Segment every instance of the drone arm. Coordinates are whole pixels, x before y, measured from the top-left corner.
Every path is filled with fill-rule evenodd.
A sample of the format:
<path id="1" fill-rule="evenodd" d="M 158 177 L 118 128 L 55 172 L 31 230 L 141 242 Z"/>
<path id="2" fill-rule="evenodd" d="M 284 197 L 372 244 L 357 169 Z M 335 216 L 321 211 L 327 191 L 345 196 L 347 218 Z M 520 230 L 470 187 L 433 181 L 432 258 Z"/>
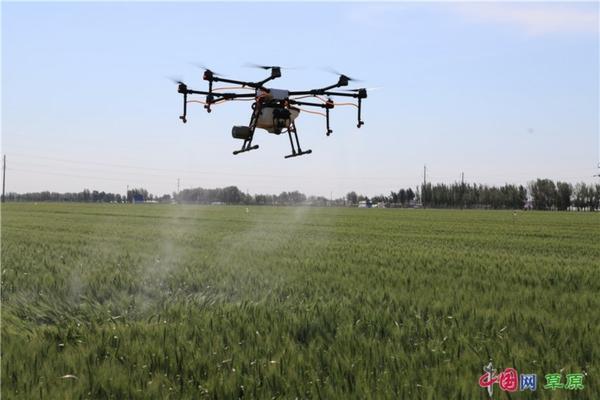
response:
<path id="1" fill-rule="evenodd" d="M 216 76 L 210 71 L 205 71 L 204 79 L 209 81 L 209 85 L 213 82 L 223 82 L 227 83 L 236 84 L 262 90 L 269 91 L 263 87 L 264 84 L 274 79 L 281 77 L 281 68 L 274 66 L 272 67 L 260 67 L 266 69 L 271 69 L 271 75 L 265 79 L 261 81 L 257 82 L 247 82 L 234 80 L 223 78 Z"/>
<path id="2" fill-rule="evenodd" d="M 252 93 L 242 93 L 220 92 L 211 92 L 188 89 L 185 91 L 179 91 L 185 95 L 190 94 L 194 94 L 218 97 L 228 100 L 238 98 L 254 98 L 256 94 Z"/>
<path id="3" fill-rule="evenodd" d="M 355 93 L 333 92 L 328 90 L 332 87 L 327 88 L 315 89 L 303 91 L 293 91 L 289 92 L 289 96 L 302 96 L 307 95 L 305 96 L 313 95 L 311 96 L 325 95 L 334 96 L 351 97 L 356 98 L 360 97 L 360 93 Z"/>
<path id="4" fill-rule="evenodd" d="M 327 92 L 328 90 L 346 86 L 348 86 L 350 79 L 344 75 L 341 75 L 337 83 L 322 88 L 306 91 L 290 92 L 290 95 L 323 95 L 328 94 Z M 347 96 L 347 94 L 343 94 Z"/>
<path id="5" fill-rule="evenodd" d="M 178 88 L 179 93 L 183 94 L 183 114 L 179 117 L 185 124 L 187 121 L 187 109 L 188 95 L 192 95 L 194 94 L 207 96 L 206 102 L 204 107 L 208 112 L 212 111 L 210 109 L 211 104 L 223 100 L 232 100 L 238 98 L 246 98 L 250 99 L 256 96 L 254 93 L 244 93 L 240 94 L 236 93 L 216 93 L 212 91 L 212 81 L 211 83 L 209 92 L 190 89 L 189 90 L 185 84 L 180 84 Z M 214 100 L 216 96 L 218 99 Z"/>
<path id="6" fill-rule="evenodd" d="M 304 106 L 309 106 L 316 107 L 325 108 L 326 126 L 326 135 L 329 136 L 333 132 L 330 128 L 329 110 L 334 107 L 334 102 L 330 99 L 323 103 L 304 102 L 290 99 L 288 100 L 289 104 Z"/>
<path id="7" fill-rule="evenodd" d="M 311 106 L 323 108 L 327 108 L 326 107 L 325 103 L 320 103 L 306 102 L 290 99 L 288 100 L 289 104 L 291 104 L 305 106 Z"/>
<path id="8" fill-rule="evenodd" d="M 264 89 L 263 86 L 266 82 L 273 80 L 277 78 L 281 77 L 281 68 L 279 67 L 273 66 L 275 67 L 270 67 L 271 71 L 271 76 L 263 80 L 256 83 L 257 84 L 259 88 Z"/>
<path id="9" fill-rule="evenodd" d="M 182 93 L 185 95 L 189 94 L 193 94 L 206 95 L 212 94 L 214 93 L 204 91 L 200 91 L 191 89 L 188 89 L 184 92 L 179 92 Z"/>
<path id="10" fill-rule="evenodd" d="M 275 74 L 261 81 L 257 82 L 248 82 L 216 77 L 213 76 L 209 81 L 210 83 L 215 82 L 220 82 L 234 84 L 255 89 L 260 89 L 265 91 L 269 91 L 262 86 L 267 82 L 268 82 L 276 78 L 282 76 Z"/>
<path id="11" fill-rule="evenodd" d="M 353 93 L 337 92 L 333 92 L 327 91 L 324 93 L 325 95 L 334 96 L 350 97 L 357 98 L 365 98 L 367 97 L 366 90 L 361 89 L 357 89 L 358 91 Z"/>
<path id="12" fill-rule="evenodd" d="M 299 91 L 290 91 L 289 94 L 291 96 L 301 96 L 310 95 L 314 96 L 321 95 L 325 95 L 329 93 L 326 91 L 332 88 L 330 87 L 326 88 L 314 89 L 309 90 Z M 343 95 L 348 96 L 348 93 Z"/>
<path id="13" fill-rule="evenodd" d="M 360 128 L 364 123 L 361 118 L 362 110 L 362 99 L 367 98 L 367 93 L 366 89 L 358 89 L 355 93 L 336 92 L 319 89 L 309 91 L 301 92 L 291 92 L 288 94 L 293 96 L 300 95 L 311 95 L 315 96 L 319 95 L 336 96 L 357 98 L 358 100 L 357 109 L 358 107 L 357 120 L 357 127 Z M 329 128 L 329 109 L 333 107 L 333 102 L 328 102 L 320 104 L 314 103 L 308 103 L 296 102 L 296 104 L 318 106 L 326 108 L 327 127 L 327 131 L 328 135 L 332 132 Z M 326 106 L 331 103 L 331 106 Z"/>
<path id="14" fill-rule="evenodd" d="M 271 76 L 263 80 L 256 83 L 253 83 L 253 85 L 257 85 L 254 87 L 260 88 L 264 90 L 266 89 L 262 86 L 266 83 L 277 78 L 279 76 Z"/>
<path id="15" fill-rule="evenodd" d="M 307 90 L 303 91 L 291 91 L 289 92 L 289 96 L 297 96 L 310 95 L 314 96 L 321 95 L 325 95 L 330 94 L 326 91 L 333 88 L 338 87 L 337 85 L 333 85 L 328 87 L 316 89 Z M 342 94 L 345 96 L 349 96 L 349 94 Z"/>
<path id="16" fill-rule="evenodd" d="M 339 88 L 337 87 L 347 86 L 347 82 L 346 84 L 340 84 L 340 82 L 337 83 L 320 89 L 318 90 L 322 91 L 326 91 L 332 89 Z"/>
<path id="17" fill-rule="evenodd" d="M 209 84 L 211 82 L 220 82 L 233 84 L 250 87 L 255 89 L 260 88 L 261 85 L 259 83 L 249 82 L 240 81 L 229 79 L 217 77 L 213 77 L 209 80 Z"/>
<path id="18" fill-rule="evenodd" d="M 365 123 L 361 119 L 362 103 L 362 99 L 367 98 L 367 93 L 366 89 L 359 89 L 354 93 L 349 93 L 331 92 L 327 92 L 324 94 L 331 96 L 335 96 L 352 97 L 358 99 L 358 103 L 357 108 L 358 108 L 357 117 L 358 119 L 357 124 L 357 128 L 360 128 Z"/>

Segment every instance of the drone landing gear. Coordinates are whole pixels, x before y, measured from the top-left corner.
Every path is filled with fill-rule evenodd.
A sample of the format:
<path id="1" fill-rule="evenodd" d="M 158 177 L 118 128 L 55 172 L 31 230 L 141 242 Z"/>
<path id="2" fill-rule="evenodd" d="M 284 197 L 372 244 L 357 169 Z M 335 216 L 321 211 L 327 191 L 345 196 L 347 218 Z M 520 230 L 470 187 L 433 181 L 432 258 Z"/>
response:
<path id="1" fill-rule="evenodd" d="M 241 150 L 233 151 L 233 155 L 235 155 L 260 148 L 258 145 L 251 146 L 253 138 L 254 133 L 260 112 L 261 106 L 255 102 L 252 106 L 253 112 L 251 118 L 250 123 L 248 127 L 234 127 L 232 130 L 232 136 L 235 138 L 244 140 Z"/>
<path id="2" fill-rule="evenodd" d="M 295 125 L 292 121 L 292 123 L 288 129 L 288 134 L 292 151 L 292 154 L 286 156 L 283 158 L 290 158 L 312 153 L 312 150 L 308 149 L 310 150 L 302 151 L 300 145 Z M 294 141 L 292 138 L 292 132 L 295 138 L 296 146 L 294 145 Z"/>
<path id="3" fill-rule="evenodd" d="M 254 150 L 259 148 L 259 145 L 257 145 L 251 146 L 251 139 L 249 140 L 245 140 L 240 150 L 233 151 L 233 155 L 237 155 L 237 154 L 249 151 Z"/>

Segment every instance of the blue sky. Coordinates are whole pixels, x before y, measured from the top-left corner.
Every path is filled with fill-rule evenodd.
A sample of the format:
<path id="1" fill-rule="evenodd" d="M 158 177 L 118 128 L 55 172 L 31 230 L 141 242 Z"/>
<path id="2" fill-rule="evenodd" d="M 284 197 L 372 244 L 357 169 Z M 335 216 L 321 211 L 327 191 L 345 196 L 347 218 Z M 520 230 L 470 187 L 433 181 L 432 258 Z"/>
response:
<path id="1" fill-rule="evenodd" d="M 598 3 L 86 3 L 2 3 L 2 151 L 8 158 L 7 191 L 80 191 L 83 187 L 125 193 L 126 185 L 147 187 L 153 193 L 172 193 L 179 177 L 183 187 L 236 185 L 252 194 L 296 189 L 312 194 L 340 196 L 353 189 L 372 196 L 421 183 L 424 163 L 428 168 L 430 181 L 453 182 L 464 172 L 466 180 L 490 184 L 525 183 L 534 177 L 593 182 L 599 160 L 599 70 Z M 209 116 L 200 105 L 190 107 L 188 124 L 180 123 L 181 97 L 167 77 L 180 77 L 192 88 L 205 89 L 200 72 L 192 63 L 203 63 L 231 78 L 259 80 L 263 71 L 242 67 L 247 62 L 304 67 L 286 71 L 271 87 L 295 89 L 317 87 L 335 82 L 336 77 L 318 68 L 328 66 L 362 79 L 367 87 L 382 87 L 370 93 L 364 105 L 364 127 L 356 129 L 355 109 L 341 106 L 332 112 L 333 135 L 326 138 L 323 118 L 304 113 L 296 122 L 303 147 L 313 149 L 312 155 L 286 160 L 282 157 L 290 152 L 288 138 L 257 131 L 258 151 L 232 156 L 241 143 L 231 138 L 231 125 L 247 124 L 250 114 L 249 103 L 239 102 L 217 106 Z"/>

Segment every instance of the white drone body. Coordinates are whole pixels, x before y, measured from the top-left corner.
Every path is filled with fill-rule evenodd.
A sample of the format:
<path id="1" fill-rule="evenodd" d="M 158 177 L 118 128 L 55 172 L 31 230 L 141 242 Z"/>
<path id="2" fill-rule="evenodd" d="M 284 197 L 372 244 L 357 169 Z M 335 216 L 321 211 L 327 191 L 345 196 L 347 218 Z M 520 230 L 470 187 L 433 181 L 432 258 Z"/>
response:
<path id="1" fill-rule="evenodd" d="M 265 106 L 261 108 L 256 125 L 257 128 L 265 129 L 267 132 L 272 133 L 279 134 L 280 130 L 275 127 L 274 120 L 274 107 Z M 258 92 L 259 96 L 263 96 L 267 100 L 286 100 L 289 96 L 289 91 L 280 89 L 269 89 L 269 92 L 263 91 Z M 298 116 L 300 112 L 300 109 L 293 107 L 287 107 L 290 113 L 286 126 L 289 126 Z"/>

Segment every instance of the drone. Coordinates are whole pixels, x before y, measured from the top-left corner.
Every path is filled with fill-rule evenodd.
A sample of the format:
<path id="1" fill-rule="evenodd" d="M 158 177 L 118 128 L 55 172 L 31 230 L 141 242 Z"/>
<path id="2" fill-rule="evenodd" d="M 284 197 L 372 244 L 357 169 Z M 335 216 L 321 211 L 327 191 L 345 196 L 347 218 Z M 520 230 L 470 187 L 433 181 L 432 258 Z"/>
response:
<path id="1" fill-rule="evenodd" d="M 333 132 L 330 126 L 330 111 L 337 105 L 356 106 L 358 115 L 357 129 L 365 123 L 361 120 L 362 100 L 367 98 L 367 89 L 337 89 L 348 86 L 350 81 L 356 81 L 346 75 L 337 73 L 339 77 L 337 83 L 317 89 L 294 91 L 264 87 L 268 82 L 282 76 L 281 71 L 283 67 L 275 66 L 252 65 L 265 70 L 270 70 L 270 76 L 257 82 L 249 82 L 224 78 L 218 74 L 204 67 L 203 79 L 208 82 L 208 91 L 191 90 L 184 82 L 176 81 L 178 87 L 177 92 L 183 95 L 183 114 L 179 117 L 183 123 L 187 123 L 187 111 L 188 103 L 201 103 L 209 114 L 213 106 L 230 101 L 252 101 L 252 112 L 248 126 L 232 126 L 232 137 L 243 141 L 241 149 L 232 152 L 235 155 L 252 150 L 258 149 L 259 145 L 252 145 L 256 128 L 259 128 L 276 135 L 287 134 L 289 138 L 291 147 L 291 154 L 284 156 L 288 158 L 311 154 L 312 150 L 302 150 L 298 137 L 295 121 L 301 111 L 326 117 L 326 135 L 328 136 Z M 334 97 L 348 97 L 357 99 L 357 103 L 334 103 Z M 205 96 L 204 100 L 188 99 L 192 95 L 201 95 Z M 232 84 L 237 86 L 217 87 L 212 87 L 216 83 Z M 320 108 L 325 112 L 312 111 L 300 107 Z M 240 93 L 241 90 L 249 90 L 250 92 Z M 306 101 L 302 99 L 308 99 L 313 101 Z"/>

